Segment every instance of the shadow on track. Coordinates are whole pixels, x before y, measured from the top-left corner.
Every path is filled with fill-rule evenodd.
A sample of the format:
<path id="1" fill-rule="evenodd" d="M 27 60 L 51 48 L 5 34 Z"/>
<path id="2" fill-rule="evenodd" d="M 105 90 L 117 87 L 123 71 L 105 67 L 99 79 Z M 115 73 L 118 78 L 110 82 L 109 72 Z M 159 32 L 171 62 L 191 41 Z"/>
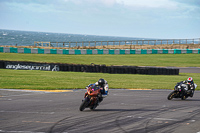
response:
<path id="1" fill-rule="evenodd" d="M 125 112 L 138 111 L 156 111 L 158 110 L 150 109 L 97 109 L 93 110 L 84 110 L 84 112 L 93 111 L 105 112 L 103 111 L 107 112 L 105 111 L 116 112 Z"/>
<path id="2" fill-rule="evenodd" d="M 186 99 L 186 101 L 200 101 L 200 99 Z"/>
<path id="3" fill-rule="evenodd" d="M 200 99 L 190 99 L 182 100 L 179 98 L 174 99 L 176 98 L 173 99 L 169 101 L 180 101 L 184 102 L 185 100 L 185 102 L 194 101 L 200 101 Z"/>

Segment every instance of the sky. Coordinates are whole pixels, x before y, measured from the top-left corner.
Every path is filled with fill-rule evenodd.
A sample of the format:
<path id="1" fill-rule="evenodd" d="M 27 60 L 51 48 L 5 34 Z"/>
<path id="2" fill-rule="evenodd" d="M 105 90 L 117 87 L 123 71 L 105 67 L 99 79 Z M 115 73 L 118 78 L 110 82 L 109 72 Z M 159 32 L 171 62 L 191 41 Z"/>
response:
<path id="1" fill-rule="evenodd" d="M 77 34 L 110 36 L 131 37 L 151 38 L 168 39 L 183 39 L 200 38 L 200 0 L 0 0 L 0 29 L 32 31 Z"/>

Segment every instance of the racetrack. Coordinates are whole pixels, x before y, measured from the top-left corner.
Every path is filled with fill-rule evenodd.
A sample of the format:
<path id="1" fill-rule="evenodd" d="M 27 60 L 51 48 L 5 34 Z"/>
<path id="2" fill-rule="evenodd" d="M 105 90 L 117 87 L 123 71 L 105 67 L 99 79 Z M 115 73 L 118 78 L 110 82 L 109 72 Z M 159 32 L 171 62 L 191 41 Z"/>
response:
<path id="1" fill-rule="evenodd" d="M 175 67 L 173 68 L 178 68 L 179 69 L 179 73 L 200 73 L 200 67 Z"/>
<path id="2" fill-rule="evenodd" d="M 66 92 L 54 92 L 32 91 L 8 90 L 0 89 L 0 133 L 78 133 L 91 132 L 100 133 L 104 132 L 109 133 L 109 132 L 116 133 L 156 133 L 195 133 L 200 132 L 200 103 L 200 92 L 196 91 L 193 98 L 189 98 L 183 101 L 179 99 L 167 100 L 167 95 L 173 90 L 135 90 L 111 89 L 108 97 L 104 99 L 94 112 L 87 108 L 83 112 L 79 111 L 79 107 L 84 94 L 85 90 L 77 90 Z"/>

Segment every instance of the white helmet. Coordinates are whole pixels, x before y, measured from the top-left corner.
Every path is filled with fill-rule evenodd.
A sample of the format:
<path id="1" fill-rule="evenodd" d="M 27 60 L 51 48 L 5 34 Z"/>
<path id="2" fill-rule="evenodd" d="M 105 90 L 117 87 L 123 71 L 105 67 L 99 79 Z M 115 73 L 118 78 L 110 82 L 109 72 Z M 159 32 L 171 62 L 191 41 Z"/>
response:
<path id="1" fill-rule="evenodd" d="M 192 83 L 193 82 L 193 78 L 191 77 L 190 77 L 187 79 L 188 83 Z"/>

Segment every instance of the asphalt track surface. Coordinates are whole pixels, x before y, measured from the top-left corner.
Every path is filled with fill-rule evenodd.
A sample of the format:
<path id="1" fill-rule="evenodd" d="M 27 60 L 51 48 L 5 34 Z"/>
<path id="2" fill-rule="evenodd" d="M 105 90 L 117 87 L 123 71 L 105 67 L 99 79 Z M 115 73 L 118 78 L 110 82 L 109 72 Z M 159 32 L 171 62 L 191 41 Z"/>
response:
<path id="1" fill-rule="evenodd" d="M 200 133 L 200 91 L 195 91 L 194 97 L 183 100 L 179 99 L 167 100 L 167 96 L 173 90 L 135 90 L 111 89 L 108 97 L 104 99 L 100 105 L 93 111 L 87 108 L 83 112 L 79 111 L 79 107 L 83 98 L 85 90 L 77 90 L 66 92 L 55 92 L 33 91 L 7 90 L 0 88 L 0 133 L 89 133 L 87 132 L 96 133 Z"/>
<path id="2" fill-rule="evenodd" d="M 200 67 L 175 67 L 173 68 L 178 68 L 179 69 L 179 73 L 200 73 Z"/>

